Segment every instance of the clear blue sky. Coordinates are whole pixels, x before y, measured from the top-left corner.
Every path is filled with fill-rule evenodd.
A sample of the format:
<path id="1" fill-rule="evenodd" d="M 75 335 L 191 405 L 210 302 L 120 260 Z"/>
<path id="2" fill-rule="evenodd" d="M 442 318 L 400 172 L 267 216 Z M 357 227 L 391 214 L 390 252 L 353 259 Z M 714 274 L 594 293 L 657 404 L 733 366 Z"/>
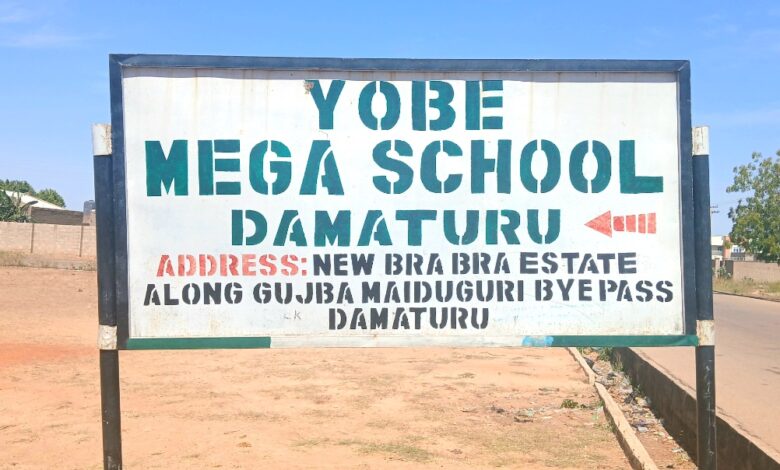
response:
<path id="1" fill-rule="evenodd" d="M 690 59 L 692 63 L 693 123 L 711 125 L 712 200 L 722 211 L 713 218 L 713 233 L 724 234 L 731 228 L 726 213 L 738 197 L 725 193 L 734 166 L 748 161 L 754 150 L 772 156 L 780 147 L 780 1 L 718 2 L 653 1 L 649 2 L 589 2 L 471 1 L 425 2 L 247 1 L 192 2 L 138 1 L 0 1 L 0 178 L 29 180 L 36 188 L 53 187 L 62 193 L 69 207 L 80 209 L 83 201 L 93 197 L 90 124 L 109 121 L 108 53 L 153 53 L 291 56 L 447 58 L 573 58 Z"/>

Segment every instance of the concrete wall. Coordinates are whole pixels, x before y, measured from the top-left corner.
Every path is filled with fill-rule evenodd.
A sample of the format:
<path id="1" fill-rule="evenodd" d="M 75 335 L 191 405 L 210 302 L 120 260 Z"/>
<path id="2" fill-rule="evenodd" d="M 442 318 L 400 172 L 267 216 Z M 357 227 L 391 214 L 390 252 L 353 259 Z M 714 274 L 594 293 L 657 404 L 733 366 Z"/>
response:
<path id="1" fill-rule="evenodd" d="M 32 222 L 38 224 L 78 225 L 83 224 L 83 213 L 78 211 L 62 210 L 43 208 L 32 206 L 30 216 Z"/>
<path id="2" fill-rule="evenodd" d="M 654 412 L 663 419 L 664 427 L 688 453 L 695 462 L 697 458 L 697 424 L 695 392 L 676 380 L 660 371 L 655 365 L 640 354 L 630 348 L 614 348 L 613 359 L 622 363 L 623 369 L 635 386 L 639 386 L 642 391 L 650 400 Z M 779 455 L 758 443 L 729 419 L 719 414 L 717 418 L 717 458 L 719 468 L 733 470 L 780 470 Z"/>
<path id="3" fill-rule="evenodd" d="M 96 213 L 94 209 L 91 210 L 83 212 L 82 220 L 82 224 L 85 225 L 96 225 Z"/>
<path id="4" fill-rule="evenodd" d="M 68 257 L 96 258 L 96 235 L 94 226 L 0 222 L 0 251 L 5 251 Z"/>
<path id="5" fill-rule="evenodd" d="M 93 224 L 92 226 L 83 226 L 83 233 L 81 245 L 82 249 L 81 257 L 88 258 L 96 258 L 96 228 Z"/>
<path id="6" fill-rule="evenodd" d="M 22 223 L 0 222 L 0 251 L 24 251 L 29 253 L 31 249 L 32 228 L 33 224 Z"/>
<path id="7" fill-rule="evenodd" d="M 745 261 L 725 260 L 725 266 L 727 271 L 730 275 L 732 279 L 737 279 L 750 278 L 756 281 L 764 281 L 771 282 L 780 281 L 780 265 L 773 263 L 767 263 L 755 261 Z"/>

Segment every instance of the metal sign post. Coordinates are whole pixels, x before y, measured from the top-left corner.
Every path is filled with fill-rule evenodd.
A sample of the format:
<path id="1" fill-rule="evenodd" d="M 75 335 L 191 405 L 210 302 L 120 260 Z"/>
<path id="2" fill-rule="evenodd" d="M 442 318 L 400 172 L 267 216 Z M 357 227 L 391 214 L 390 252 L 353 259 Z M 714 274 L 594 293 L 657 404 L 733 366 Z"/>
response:
<path id="1" fill-rule="evenodd" d="M 114 174 L 111 147 L 111 126 L 104 124 L 96 124 L 92 129 L 94 164 L 94 178 L 97 230 L 97 258 L 99 331 L 98 338 L 100 365 L 101 404 L 104 468 L 108 470 L 117 470 L 122 468 L 119 362 L 116 340 L 116 316 L 115 275 L 114 208 L 113 180 Z"/>
<path id="2" fill-rule="evenodd" d="M 714 327 L 711 249 L 711 226 L 709 176 L 709 127 L 696 127 L 693 133 L 694 214 L 696 227 L 696 251 L 697 333 L 699 341 L 695 352 L 696 366 L 697 416 L 697 467 L 702 470 L 715 470 L 717 466 L 715 379 Z"/>

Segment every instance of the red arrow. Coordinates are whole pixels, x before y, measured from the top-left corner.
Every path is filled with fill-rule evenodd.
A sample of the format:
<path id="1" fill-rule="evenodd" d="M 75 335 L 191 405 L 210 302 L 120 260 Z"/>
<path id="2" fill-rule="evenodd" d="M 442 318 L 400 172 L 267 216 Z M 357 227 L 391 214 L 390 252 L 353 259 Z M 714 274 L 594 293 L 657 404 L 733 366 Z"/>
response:
<path id="1" fill-rule="evenodd" d="M 610 210 L 588 221 L 585 225 L 611 238 L 613 231 L 618 232 L 635 232 L 651 234 L 656 234 L 656 212 L 648 213 L 620 216 L 612 216 Z"/>
<path id="2" fill-rule="evenodd" d="M 612 220 L 611 211 L 607 211 L 586 223 L 585 225 L 609 237 L 612 237 Z"/>

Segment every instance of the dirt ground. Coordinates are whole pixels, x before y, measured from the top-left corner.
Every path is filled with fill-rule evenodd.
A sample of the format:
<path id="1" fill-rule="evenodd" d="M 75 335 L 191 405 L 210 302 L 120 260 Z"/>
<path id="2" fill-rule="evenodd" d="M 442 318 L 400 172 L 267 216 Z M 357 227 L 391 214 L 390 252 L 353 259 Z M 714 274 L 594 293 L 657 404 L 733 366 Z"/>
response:
<path id="1" fill-rule="evenodd" d="M 622 469 L 630 467 L 607 424 L 596 395 L 578 366 L 564 349 L 350 349 L 296 350 L 188 351 L 130 351 L 121 353 L 123 447 L 126 468 L 387 468 L 500 468 Z M 0 468 L 102 468 L 98 365 L 96 345 L 96 284 L 94 272 L 0 267 Z M 574 408 L 560 407 L 567 398 L 578 405 Z"/>

